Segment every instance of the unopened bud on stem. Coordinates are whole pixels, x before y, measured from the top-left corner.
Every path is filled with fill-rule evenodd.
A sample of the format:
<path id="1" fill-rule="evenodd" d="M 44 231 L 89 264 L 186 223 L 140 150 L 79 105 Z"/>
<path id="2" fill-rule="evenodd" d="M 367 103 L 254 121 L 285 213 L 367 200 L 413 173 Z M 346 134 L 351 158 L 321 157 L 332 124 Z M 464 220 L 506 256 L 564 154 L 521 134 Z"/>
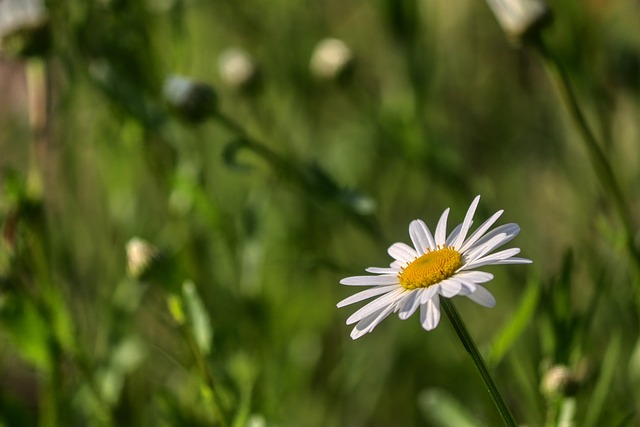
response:
<path id="1" fill-rule="evenodd" d="M 48 28 L 48 24 L 49 16 L 44 4 L 43 0 L 2 0 L 0 3 L 0 50 L 11 55 L 22 56 L 26 56 L 41 55 L 48 50 L 50 38 Z"/>
<path id="2" fill-rule="evenodd" d="M 577 390 L 579 383 L 579 381 L 575 373 L 568 367 L 564 365 L 555 365 L 548 369 L 542 378 L 540 388 L 543 395 L 550 399 L 553 399 L 559 397 L 574 395 Z"/>
<path id="3" fill-rule="evenodd" d="M 550 16 L 550 11 L 545 0 L 487 0 L 487 2 L 510 41 L 518 45 L 522 43 L 526 37 L 538 30 L 547 20 Z"/>
<path id="4" fill-rule="evenodd" d="M 233 89 L 242 90 L 246 90 L 254 87 L 258 81 L 259 77 L 258 67 L 252 57 L 244 50 L 237 48 L 229 48 L 221 53 L 218 59 L 218 69 L 222 82 Z"/>
<path id="5" fill-rule="evenodd" d="M 313 76 L 321 80 L 333 80 L 341 78 L 352 68 L 354 61 L 354 57 L 350 48 L 341 40 L 333 38 L 327 38 L 320 41 L 313 51 L 310 63 L 310 70 Z"/>
<path id="6" fill-rule="evenodd" d="M 165 81 L 163 87 L 163 94 L 166 101 L 174 110 L 184 118 L 193 122 L 199 122 L 214 114 L 217 106 L 217 96 L 213 88 L 209 85 L 195 81 L 185 77 L 175 75 L 171 75 Z"/>
<path id="7" fill-rule="evenodd" d="M 127 270 L 130 277 L 137 279 L 142 278 L 149 270 L 152 264 L 157 258 L 159 254 L 159 249 L 148 242 L 138 237 L 134 237 L 129 240 L 126 246 L 127 266 Z"/>

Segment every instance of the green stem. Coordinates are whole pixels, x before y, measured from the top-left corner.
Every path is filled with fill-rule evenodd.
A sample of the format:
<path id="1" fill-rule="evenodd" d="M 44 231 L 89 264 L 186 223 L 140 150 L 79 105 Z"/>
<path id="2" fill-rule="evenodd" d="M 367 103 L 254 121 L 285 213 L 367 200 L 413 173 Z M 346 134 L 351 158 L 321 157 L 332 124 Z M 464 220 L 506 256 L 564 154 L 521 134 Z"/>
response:
<path id="1" fill-rule="evenodd" d="M 209 399 L 214 411 L 219 417 L 218 421 L 221 427 L 228 427 L 227 415 L 223 408 L 222 401 L 221 403 L 216 389 L 214 379 L 209 368 L 205 357 L 197 343 L 192 331 L 187 324 L 183 324 L 180 328 L 196 362 L 197 368 L 208 391 L 209 395 L 205 396 L 206 399 Z"/>
<path id="2" fill-rule="evenodd" d="M 624 228 L 626 247 L 633 261 L 637 273 L 640 274 L 640 250 L 635 246 L 634 230 L 623 192 L 616 177 L 612 166 L 597 140 L 586 119 L 579 105 L 570 83 L 568 75 L 555 56 L 550 53 L 542 39 L 537 37 L 533 44 L 541 55 L 548 71 L 558 90 L 560 96 L 576 128 L 581 136 L 599 181 L 606 193 L 610 198 Z"/>
<path id="3" fill-rule="evenodd" d="M 240 138 L 237 142 L 239 148 L 249 149 L 266 161 L 273 169 L 284 176 L 286 180 L 301 189 L 306 194 L 335 203 L 344 211 L 347 217 L 367 230 L 376 239 L 384 241 L 377 222 L 371 217 L 358 211 L 353 206 L 344 201 L 345 193 L 329 178 L 324 178 L 312 168 L 306 168 L 299 166 L 298 162 L 289 160 L 260 141 L 251 137 L 242 126 L 229 117 L 218 111 L 216 117 L 217 121 Z"/>
<path id="4" fill-rule="evenodd" d="M 464 347 L 470 355 L 486 386 L 488 391 L 496 406 L 506 426 L 511 427 L 517 427 L 515 420 L 500 393 L 490 374 L 482 357 L 468 331 L 464 323 L 452 302 L 447 298 L 440 298 L 440 303 L 457 333 Z"/>

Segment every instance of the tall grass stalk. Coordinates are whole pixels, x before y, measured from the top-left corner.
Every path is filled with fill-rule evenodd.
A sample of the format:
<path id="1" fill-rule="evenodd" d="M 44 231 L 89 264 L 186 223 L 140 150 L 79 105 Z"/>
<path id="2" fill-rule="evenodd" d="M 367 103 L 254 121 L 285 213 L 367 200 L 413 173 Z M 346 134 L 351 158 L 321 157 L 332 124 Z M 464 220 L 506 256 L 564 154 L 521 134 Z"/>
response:
<path id="1" fill-rule="evenodd" d="M 598 141 L 594 133 L 590 127 L 573 90 L 567 73 L 556 56 L 550 52 L 542 38 L 538 35 L 533 41 L 533 45 L 543 58 L 546 70 L 557 89 L 560 97 L 573 123 L 581 138 L 600 183 L 613 206 L 622 223 L 625 236 L 625 246 L 634 265 L 636 273 L 640 275 L 640 251 L 635 244 L 635 230 L 628 209 L 628 204 L 610 161 Z"/>
<path id="2" fill-rule="evenodd" d="M 452 324 L 465 349 L 471 357 L 486 386 L 488 391 L 498 410 L 504 422 L 507 427 L 517 427 L 517 424 L 513 416 L 491 376 L 483 359 L 474 341 L 468 331 L 463 321 L 453 303 L 448 298 L 441 298 L 440 303 Z"/>

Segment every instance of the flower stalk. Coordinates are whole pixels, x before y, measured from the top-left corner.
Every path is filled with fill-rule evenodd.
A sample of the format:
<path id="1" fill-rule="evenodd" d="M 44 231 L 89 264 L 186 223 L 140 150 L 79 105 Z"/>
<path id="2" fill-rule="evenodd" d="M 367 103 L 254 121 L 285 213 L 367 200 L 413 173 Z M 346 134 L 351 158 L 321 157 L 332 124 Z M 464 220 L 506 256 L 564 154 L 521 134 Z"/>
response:
<path id="1" fill-rule="evenodd" d="M 467 329 L 457 310 L 449 298 L 441 298 L 441 305 L 447 316 L 451 322 L 464 347 L 471 357 L 484 382 L 486 387 L 500 414 L 506 426 L 511 427 L 517 427 L 515 420 L 504 400 L 491 376 L 481 355 Z"/>
<path id="2" fill-rule="evenodd" d="M 557 89 L 561 99 L 565 106 L 569 115 L 581 137 L 599 181 L 605 192 L 611 200 L 615 210 L 619 217 L 624 229 L 626 247 L 633 262 L 637 273 L 640 274 L 640 252 L 635 243 L 635 230 L 627 208 L 627 202 L 610 161 L 598 142 L 586 119 L 580 107 L 569 80 L 567 73 L 558 60 L 547 48 L 541 37 L 537 37 L 533 45 L 542 57 L 547 70 Z"/>

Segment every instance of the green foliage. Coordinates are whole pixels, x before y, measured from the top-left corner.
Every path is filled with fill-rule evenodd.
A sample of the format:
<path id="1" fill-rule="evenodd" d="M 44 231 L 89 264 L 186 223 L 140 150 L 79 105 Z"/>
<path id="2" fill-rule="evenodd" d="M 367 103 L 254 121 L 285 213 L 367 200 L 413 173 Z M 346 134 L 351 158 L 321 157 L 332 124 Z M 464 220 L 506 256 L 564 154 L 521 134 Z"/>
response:
<path id="1" fill-rule="evenodd" d="M 464 406 L 447 393 L 437 389 L 428 389 L 421 392 L 418 398 L 418 402 L 426 419 L 436 427 L 480 427 L 481 425 L 473 419 Z"/>
<path id="2" fill-rule="evenodd" d="M 385 250 L 392 241 L 408 241 L 406 227 L 416 217 L 432 224 L 448 205 L 458 220 L 476 193 L 483 195 L 478 220 L 504 207 L 504 222 L 517 222 L 523 228 L 515 243 L 534 264 L 525 268 L 500 267 L 489 287 L 499 301 L 492 311 L 456 298 L 455 304 L 486 357 L 499 388 L 520 424 L 550 426 L 636 425 L 640 423 L 639 250 L 637 242 L 640 171 L 637 116 L 639 111 L 637 5 L 622 1 L 553 3 L 554 18 L 537 41 L 547 47 L 545 59 L 562 65 L 584 120 L 600 147 L 586 147 L 555 90 L 534 47 L 511 49 L 488 8 L 481 2 L 396 1 L 352 2 L 149 0 L 51 1 L 25 56 L 0 60 L 0 410 L 0 426 L 351 426 L 499 426 L 500 418 L 448 320 L 427 334 L 415 317 L 403 322 L 393 316 L 370 334 L 352 343 L 344 321 L 349 314 L 334 307 L 349 292 L 337 283 L 369 266 L 389 263 Z M 353 53 L 344 64 L 319 72 L 309 68 L 316 45 L 327 37 L 341 38 Z M 229 48 L 241 48 L 247 62 L 223 63 Z"/>

